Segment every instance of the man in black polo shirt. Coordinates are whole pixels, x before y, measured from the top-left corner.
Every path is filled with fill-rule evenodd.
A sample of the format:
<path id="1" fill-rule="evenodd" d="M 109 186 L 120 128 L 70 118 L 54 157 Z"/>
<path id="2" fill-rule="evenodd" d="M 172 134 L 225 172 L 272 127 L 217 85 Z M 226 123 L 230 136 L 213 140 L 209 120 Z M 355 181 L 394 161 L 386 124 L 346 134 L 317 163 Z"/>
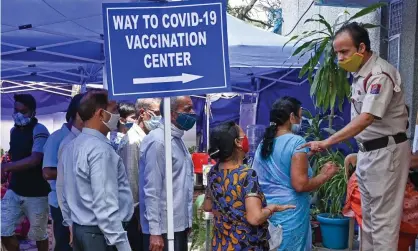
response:
<path id="1" fill-rule="evenodd" d="M 48 251 L 48 239 L 47 228 L 49 208 L 48 207 L 48 194 L 50 191 L 50 185 L 43 179 L 42 171 L 43 147 L 49 135 L 47 128 L 43 125 L 39 123 L 35 117 L 36 111 L 36 102 L 33 96 L 29 94 L 19 94 L 14 97 L 15 102 L 13 118 L 15 122 L 14 126 L 11 130 L 9 151 L 11 162 L 7 163 L 2 163 L 1 168 L 2 173 L 11 171 L 12 175 L 8 190 L 1 202 L 1 238 L 6 250 L 11 251 L 19 250 L 19 243 L 15 235 L 15 227 L 22 216 L 27 216 L 30 223 L 30 229 L 28 237 L 36 241 L 38 250 L 43 251 Z"/>

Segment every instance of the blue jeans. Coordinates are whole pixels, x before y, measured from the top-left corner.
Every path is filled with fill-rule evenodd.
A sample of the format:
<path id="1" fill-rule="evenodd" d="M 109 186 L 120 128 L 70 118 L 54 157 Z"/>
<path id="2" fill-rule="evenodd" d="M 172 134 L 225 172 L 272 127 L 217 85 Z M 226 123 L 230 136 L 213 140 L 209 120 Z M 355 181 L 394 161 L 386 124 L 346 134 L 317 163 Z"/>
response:
<path id="1" fill-rule="evenodd" d="M 57 208 L 50 206 L 50 210 L 53 221 L 53 226 L 55 242 L 55 247 L 54 251 L 71 251 L 72 249 L 69 244 L 70 239 L 70 235 L 69 228 L 65 226 L 62 224 L 63 220 L 63 217 L 60 208 Z"/>

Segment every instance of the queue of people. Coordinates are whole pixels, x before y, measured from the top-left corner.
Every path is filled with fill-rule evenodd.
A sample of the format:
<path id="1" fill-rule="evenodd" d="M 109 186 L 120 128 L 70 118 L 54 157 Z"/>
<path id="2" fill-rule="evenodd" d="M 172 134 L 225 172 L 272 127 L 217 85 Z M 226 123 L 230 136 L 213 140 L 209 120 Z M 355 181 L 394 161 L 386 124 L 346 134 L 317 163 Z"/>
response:
<path id="1" fill-rule="evenodd" d="M 308 159 L 310 152 L 319 152 L 354 136 L 360 144 L 356 165 L 356 176 L 361 199 L 362 251 L 373 251 L 397 250 L 405 191 L 410 163 L 410 146 L 406 134 L 407 114 L 399 74 L 393 67 L 370 50 L 370 42 L 367 31 L 356 23 L 351 23 L 338 30 L 333 45 L 341 67 L 354 73 L 352 92 L 352 121 L 344 128 L 323 141 L 306 142 L 299 134 L 302 116 L 301 101 L 291 97 L 282 97 L 273 104 L 270 113 L 270 123 L 258 148 L 252 167 L 244 166 L 243 161 L 249 149 L 248 139 L 243 130 L 233 122 L 226 122 L 211 130 L 209 155 L 218 162 L 210 170 L 203 209 L 214 213 L 214 232 L 211 246 L 213 250 L 271 250 L 271 239 L 282 238 L 278 250 L 309 251 L 311 247 L 309 215 L 310 193 L 332 178 L 339 169 L 334 163 L 326 163 L 317 176 L 313 176 Z M 49 212 L 52 216 L 56 243 L 55 250 L 97 251 L 120 250 L 146 250 L 159 251 L 168 250 L 166 204 L 164 133 L 162 101 L 158 99 L 140 99 L 134 104 L 120 104 L 108 99 L 107 90 L 96 89 L 74 96 L 67 111 L 66 120 L 61 129 L 49 135 L 48 130 L 36 120 L 36 100 L 29 94 L 15 95 L 15 124 L 11 131 L 10 150 L 11 163 L 2 163 L 1 172 L 12 172 L 12 180 L 1 204 L 1 230 L 2 242 L 9 251 L 19 250 L 19 244 L 14 234 L 15 226 L 22 215 L 28 216 L 31 226 L 29 236 L 37 242 L 38 250 L 48 251 L 47 225 Z M 192 228 L 193 180 L 193 163 L 182 136 L 194 126 L 197 119 L 190 96 L 170 97 L 172 163 L 173 179 L 174 251 L 188 251 L 188 238 Z M 274 227 L 283 229 L 279 237 L 271 231 Z"/>

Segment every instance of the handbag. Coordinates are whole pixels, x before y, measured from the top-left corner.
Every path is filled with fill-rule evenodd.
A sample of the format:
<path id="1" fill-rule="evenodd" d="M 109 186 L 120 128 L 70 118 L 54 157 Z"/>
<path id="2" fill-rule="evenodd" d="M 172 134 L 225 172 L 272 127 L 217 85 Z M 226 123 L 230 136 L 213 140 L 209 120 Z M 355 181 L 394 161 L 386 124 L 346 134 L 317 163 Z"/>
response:
<path id="1" fill-rule="evenodd" d="M 282 229 L 281 225 L 275 226 L 269 221 L 268 222 L 269 225 L 268 230 L 270 235 L 269 244 L 270 251 L 276 250 L 280 247 L 282 240 L 283 229 Z"/>

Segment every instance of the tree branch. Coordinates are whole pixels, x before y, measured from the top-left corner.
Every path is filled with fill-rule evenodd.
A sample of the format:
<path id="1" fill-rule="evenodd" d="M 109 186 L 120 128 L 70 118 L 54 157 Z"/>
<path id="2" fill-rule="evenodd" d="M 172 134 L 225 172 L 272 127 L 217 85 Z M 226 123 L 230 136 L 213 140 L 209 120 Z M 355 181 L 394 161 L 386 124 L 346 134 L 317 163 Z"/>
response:
<path id="1" fill-rule="evenodd" d="M 272 25 L 264 22 L 260 20 L 253 19 L 247 16 L 243 17 L 249 21 L 261 24 L 269 28 L 273 27 Z"/>

